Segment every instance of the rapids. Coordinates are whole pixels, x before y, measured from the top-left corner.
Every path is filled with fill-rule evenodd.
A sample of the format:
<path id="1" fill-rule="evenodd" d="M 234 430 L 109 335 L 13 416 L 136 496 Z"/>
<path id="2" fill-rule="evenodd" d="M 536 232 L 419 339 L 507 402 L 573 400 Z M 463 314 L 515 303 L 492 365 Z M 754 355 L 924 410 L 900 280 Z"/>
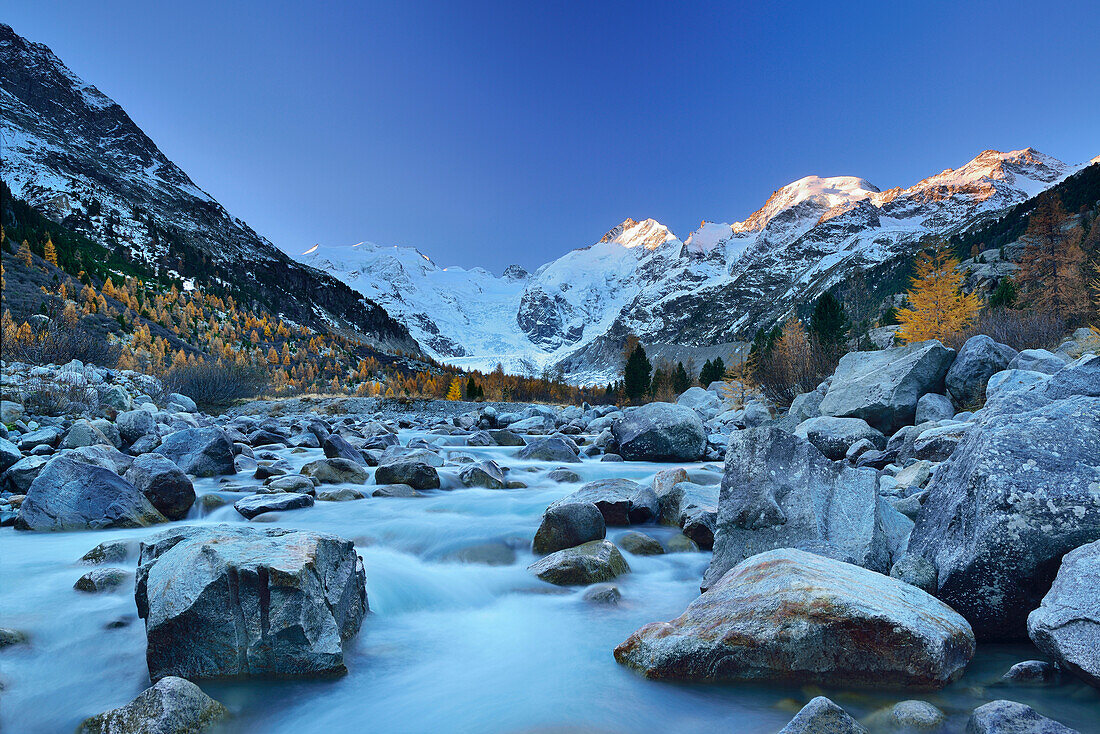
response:
<path id="1" fill-rule="evenodd" d="M 685 553 L 643 557 L 625 554 L 633 572 L 616 580 L 624 598 L 617 607 L 594 606 L 582 600 L 583 589 L 562 589 L 541 582 L 525 570 L 534 559 L 529 547 L 544 507 L 580 486 L 554 483 L 545 476 L 556 464 L 520 461 L 508 447 L 446 447 L 443 451 L 495 459 L 530 488 L 499 491 L 463 488 L 451 468 L 440 470 L 445 488 L 418 498 L 375 498 L 346 502 L 322 502 L 303 510 L 262 515 L 254 521 L 329 532 L 353 539 L 365 562 L 370 610 L 359 635 L 344 645 L 349 675 L 335 680 L 230 682 L 201 681 L 204 690 L 233 710 L 223 732 L 551 732 L 777 732 L 811 696 L 824 692 L 857 718 L 906 698 L 929 700 L 950 715 L 950 731 L 963 731 L 970 710 L 990 700 L 1010 697 L 1083 732 L 1099 732 L 1100 692 L 1076 681 L 1051 689 L 1005 685 L 998 680 L 1012 663 L 1038 656 L 1030 646 L 981 646 L 963 679 L 935 695 L 751 685 L 692 685 L 648 681 L 615 663 L 611 650 L 643 623 L 674 618 L 695 596 L 710 553 Z M 0 625 L 28 632 L 31 643 L 0 650 L 0 730 L 11 732 L 70 732 L 87 716 L 125 704 L 149 684 L 144 655 L 144 628 L 136 613 L 131 583 L 116 593 L 88 594 L 73 590 L 73 584 L 87 569 L 80 557 L 103 540 L 139 540 L 163 529 L 159 528 L 42 534 L 0 529 Z M 221 493 L 230 503 L 200 517 L 197 503 L 186 523 L 246 522 L 231 505 L 246 494 L 221 490 L 225 483 L 256 484 L 242 476 L 195 480 L 198 494 Z M 585 481 L 622 476 L 645 483 L 667 464 L 586 461 L 569 466 Z M 277 450 L 296 467 L 321 456 L 320 450 Z M 674 530 L 650 525 L 639 529 L 661 539 Z M 441 438 L 421 431 L 402 431 L 402 444 L 415 437 Z M 627 529 L 609 528 L 613 541 Z"/>

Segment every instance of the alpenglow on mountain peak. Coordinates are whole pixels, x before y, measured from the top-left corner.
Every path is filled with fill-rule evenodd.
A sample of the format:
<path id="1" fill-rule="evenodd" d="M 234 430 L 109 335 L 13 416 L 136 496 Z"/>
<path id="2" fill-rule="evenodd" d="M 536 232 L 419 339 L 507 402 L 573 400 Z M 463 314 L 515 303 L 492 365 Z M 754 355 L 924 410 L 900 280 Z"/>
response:
<path id="1" fill-rule="evenodd" d="M 574 249 L 530 273 L 510 267 L 500 278 L 480 269 L 432 268 L 424 255 L 407 248 L 383 248 L 343 265 L 323 250 L 310 255 L 307 262 L 332 273 L 381 304 L 408 327 L 425 349 L 440 359 L 459 366 L 489 370 L 500 362 L 507 370 L 537 372 L 552 366 L 578 382 L 608 381 L 618 375 L 622 341 L 632 333 L 661 355 L 687 359 L 694 349 L 706 349 L 750 338 L 757 328 L 767 328 L 853 274 L 891 266 L 914 254 L 930 236 L 946 236 L 977 226 L 1051 186 L 1083 167 L 1068 165 L 1031 149 L 1005 152 L 986 151 L 956 169 L 948 169 L 909 187 L 884 190 L 856 176 L 807 176 L 777 190 L 748 218 L 734 224 L 705 221 L 683 241 L 654 219 L 626 219 L 590 245 Z"/>

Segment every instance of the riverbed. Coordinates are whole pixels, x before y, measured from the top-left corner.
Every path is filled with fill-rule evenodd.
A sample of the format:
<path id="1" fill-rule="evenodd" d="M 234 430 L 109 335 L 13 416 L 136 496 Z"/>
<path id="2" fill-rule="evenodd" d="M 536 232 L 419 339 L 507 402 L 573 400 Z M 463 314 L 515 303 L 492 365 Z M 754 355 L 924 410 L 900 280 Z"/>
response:
<path id="1" fill-rule="evenodd" d="M 580 483 L 555 483 L 546 475 L 559 464 L 518 460 L 516 447 L 443 447 L 442 453 L 495 459 L 528 489 L 491 490 L 461 487 L 454 467 L 440 469 L 444 488 L 413 498 L 372 498 L 343 502 L 317 502 L 313 508 L 262 515 L 252 522 L 330 532 L 353 540 L 364 560 L 370 609 L 359 634 L 345 644 L 346 677 L 311 681 L 201 682 L 203 689 L 234 713 L 218 732 L 246 732 L 677 732 L 681 731 L 776 732 L 814 695 L 826 694 L 858 719 L 907 697 L 930 701 L 949 715 L 948 731 L 964 731 L 969 712 L 998 697 L 1015 700 L 1082 732 L 1100 732 L 1100 692 L 1076 681 L 1048 689 L 1005 684 L 999 679 L 1012 663 L 1039 656 L 1029 645 L 981 645 L 963 679 L 931 695 L 754 685 L 690 685 L 646 680 L 615 662 L 612 649 L 643 623 L 674 618 L 699 594 L 699 582 L 711 555 L 705 552 L 641 556 L 625 554 L 633 572 L 614 581 L 623 596 L 618 606 L 598 606 L 582 599 L 583 589 L 564 589 L 541 582 L 525 569 L 534 559 L 529 546 L 545 506 L 594 479 L 621 477 L 648 484 L 658 470 L 682 465 L 586 461 L 568 466 L 580 476 Z M 90 594 L 73 590 L 73 583 L 91 567 L 79 562 L 82 555 L 101 542 L 119 539 L 138 541 L 163 529 L 158 528 L 41 534 L 0 529 L 0 625 L 26 631 L 31 643 L 0 650 L 0 730 L 11 732 L 70 732 L 87 716 L 125 704 L 149 685 L 143 622 L 137 618 L 131 581 L 117 592 Z M 259 485 L 247 475 L 196 480 L 197 494 L 221 494 L 229 503 L 201 516 L 198 501 L 185 523 L 245 523 L 231 504 L 248 493 L 224 491 L 227 484 Z M 277 449 L 296 468 L 323 455 L 319 449 Z M 676 530 L 659 526 L 633 526 L 663 541 Z M 423 431 L 401 431 L 401 441 L 442 438 Z M 704 477 L 709 471 L 702 463 L 685 467 Z M 612 541 L 628 529 L 608 528 Z M 133 569 L 136 559 L 117 565 Z"/>

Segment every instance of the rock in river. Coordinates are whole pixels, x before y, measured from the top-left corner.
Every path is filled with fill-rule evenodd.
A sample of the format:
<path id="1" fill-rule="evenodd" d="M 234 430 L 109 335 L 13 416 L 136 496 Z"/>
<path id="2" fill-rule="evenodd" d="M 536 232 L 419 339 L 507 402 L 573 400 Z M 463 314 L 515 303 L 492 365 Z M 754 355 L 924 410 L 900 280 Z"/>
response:
<path id="1" fill-rule="evenodd" d="M 996 700 L 982 706 L 974 711 L 968 722 L 966 730 L 967 734 L 1078 734 L 1077 731 L 1040 715 L 1029 706 L 1008 700 Z"/>
<path id="2" fill-rule="evenodd" d="M 241 499 L 234 504 L 234 508 L 245 518 L 250 519 L 262 514 L 275 511 L 284 511 L 314 506 L 314 497 L 301 493 L 275 493 L 273 494 L 257 494 Z"/>
<path id="3" fill-rule="evenodd" d="M 146 497 L 131 484 L 110 470 L 74 460 L 66 456 L 58 456 L 51 459 L 42 469 L 31 485 L 21 506 L 16 528 L 27 530 L 67 530 L 141 527 L 167 521 L 165 517 L 155 509 Z"/>
<path id="4" fill-rule="evenodd" d="M 799 711 L 796 715 L 778 734 L 866 734 L 866 730 L 846 712 L 842 708 L 826 697 L 818 695 Z"/>
<path id="5" fill-rule="evenodd" d="M 518 458 L 526 460 L 535 460 L 559 463 L 577 463 L 581 461 L 573 445 L 565 439 L 560 437 L 534 438 L 518 452 Z"/>
<path id="6" fill-rule="evenodd" d="M 607 525 L 624 526 L 631 524 L 633 515 L 638 523 L 653 518 L 653 510 L 645 503 L 644 498 L 639 492 L 642 486 L 628 479 L 613 478 L 599 480 L 587 483 L 577 490 L 554 502 L 551 507 L 570 504 L 585 503 L 594 504 L 602 514 Z M 635 496 L 640 500 L 636 512 L 634 501 Z"/>
<path id="7" fill-rule="evenodd" d="M 167 676 L 144 691 L 126 705 L 86 719 L 79 728 L 77 734 L 200 734 L 210 729 L 215 723 L 228 715 L 228 710 L 219 702 L 211 698 L 192 682 L 175 676 Z"/>
<path id="8" fill-rule="evenodd" d="M 605 537 L 606 527 L 603 515 L 595 505 L 589 502 L 576 502 L 551 505 L 544 513 L 539 527 L 534 538 L 532 549 L 536 554 L 548 554 L 595 540 L 601 540 Z"/>
<path id="9" fill-rule="evenodd" d="M 755 555 L 729 571 L 673 621 L 646 624 L 615 649 L 616 659 L 649 677 L 704 681 L 750 680 L 838 686 L 937 689 L 958 678 L 974 653 L 975 639 L 967 621 L 940 601 L 917 588 L 863 568 L 799 550 L 781 549 Z"/>
<path id="10" fill-rule="evenodd" d="M 313 461 L 304 465 L 300 471 L 305 476 L 314 478 L 321 484 L 339 484 L 344 483 L 365 484 L 369 478 L 368 472 L 362 465 L 352 460 L 340 458 L 327 458 Z"/>
<path id="11" fill-rule="evenodd" d="M 697 412 L 686 406 L 660 402 L 654 402 L 630 410 L 619 420 L 612 425 L 612 431 L 619 447 L 618 453 L 627 461 L 697 461 L 702 458 L 706 447 L 706 433 L 705 428 Z"/>
<path id="12" fill-rule="evenodd" d="M 399 460 L 391 463 L 384 463 L 377 468 L 375 474 L 375 481 L 379 484 L 402 484 L 407 485 L 417 490 L 433 489 L 441 487 L 437 469 L 426 462 L 417 460 Z"/>
<path id="13" fill-rule="evenodd" d="M 172 675 L 190 678 L 300 677 L 344 674 L 342 642 L 356 634 L 368 609 L 363 565 L 351 542 L 330 534 L 277 528 L 224 525 L 174 527 L 150 538 L 141 545 L 135 593 L 139 616 L 146 621 L 148 667 L 153 681 Z"/>
<path id="14" fill-rule="evenodd" d="M 609 581 L 620 575 L 631 572 L 628 564 L 616 546 L 608 540 L 594 540 L 578 546 L 561 550 L 544 557 L 529 566 L 528 570 L 544 581 L 560 586 L 583 585 Z"/>

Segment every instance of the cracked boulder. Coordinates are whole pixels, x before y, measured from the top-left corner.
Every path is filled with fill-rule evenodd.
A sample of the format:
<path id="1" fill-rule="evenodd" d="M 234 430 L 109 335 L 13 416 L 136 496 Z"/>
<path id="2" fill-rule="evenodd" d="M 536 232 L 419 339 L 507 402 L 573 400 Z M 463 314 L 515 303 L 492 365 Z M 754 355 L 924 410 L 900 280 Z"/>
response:
<path id="1" fill-rule="evenodd" d="M 713 557 L 702 583 L 705 590 L 730 569 L 751 555 L 778 548 L 798 548 L 882 572 L 890 568 L 889 545 L 877 490 L 877 473 L 872 469 L 855 468 L 826 459 L 809 441 L 772 426 L 737 431 L 730 437 L 719 498 Z"/>
<path id="2" fill-rule="evenodd" d="M 159 533 L 141 544 L 135 595 L 139 616 L 146 621 L 147 661 L 151 678 L 155 681 L 170 675 L 188 678 L 313 677 L 345 674 L 343 643 L 357 633 L 368 609 L 363 565 L 351 542 L 334 535 L 289 529 L 224 524 L 205 526 L 183 526 Z"/>

